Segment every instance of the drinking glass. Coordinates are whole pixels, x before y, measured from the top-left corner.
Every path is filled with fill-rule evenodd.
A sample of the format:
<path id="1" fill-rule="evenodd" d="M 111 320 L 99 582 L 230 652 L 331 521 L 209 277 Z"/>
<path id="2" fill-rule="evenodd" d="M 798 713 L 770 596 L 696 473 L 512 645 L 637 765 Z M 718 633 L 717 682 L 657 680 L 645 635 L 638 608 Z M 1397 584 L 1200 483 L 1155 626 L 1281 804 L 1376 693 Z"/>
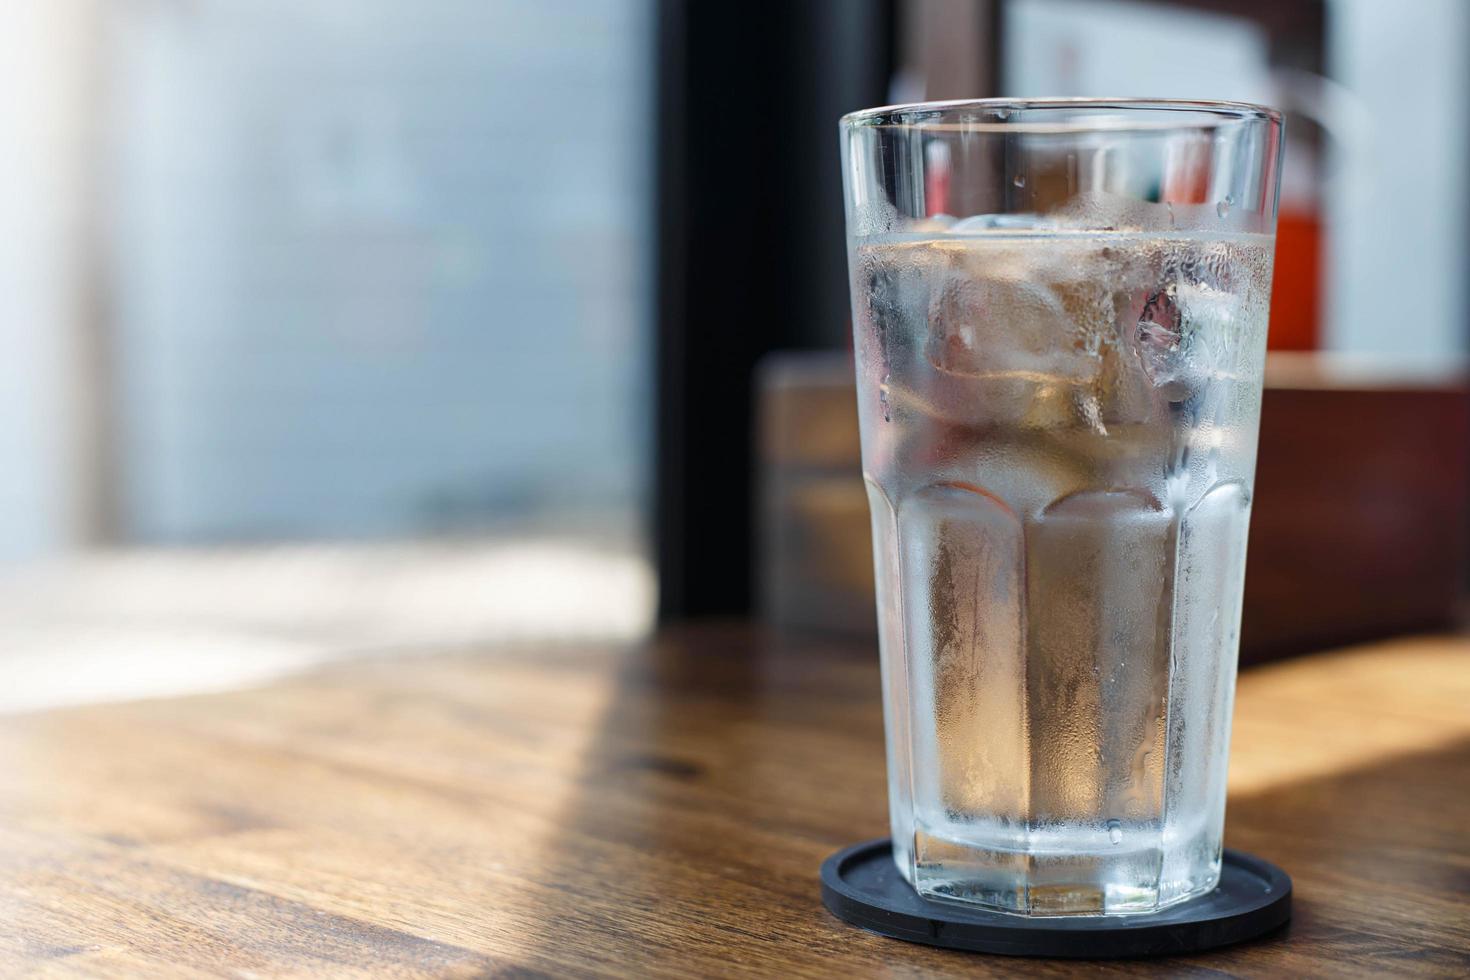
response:
<path id="1" fill-rule="evenodd" d="M 1030 915 L 1149 913 L 1211 890 L 1219 878 L 1228 744 L 1268 315 L 1282 138 L 1280 114 L 1248 104 L 1140 100 L 982 100 L 880 108 L 847 115 L 841 125 L 862 452 L 874 543 L 894 860 L 921 895 Z"/>

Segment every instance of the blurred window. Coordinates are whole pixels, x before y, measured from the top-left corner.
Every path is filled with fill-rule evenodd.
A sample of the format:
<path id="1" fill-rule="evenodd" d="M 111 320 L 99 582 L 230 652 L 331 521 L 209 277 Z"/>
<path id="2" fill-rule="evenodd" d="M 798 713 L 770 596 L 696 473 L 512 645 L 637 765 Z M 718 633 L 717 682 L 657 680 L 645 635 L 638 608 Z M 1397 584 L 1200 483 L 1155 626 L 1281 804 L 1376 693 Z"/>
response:
<path id="1" fill-rule="evenodd" d="M 652 0 L 423 0 L 17 0 L 0 5 L 0 142 L 6 149 L 0 279 L 6 294 L 0 384 L 0 661 L 12 683 L 0 696 L 0 711 L 226 686 L 339 657 L 389 651 L 409 654 L 517 640 L 635 638 L 651 626 L 655 588 L 643 536 L 651 467 L 654 24 Z"/>
<path id="2" fill-rule="evenodd" d="M 492 3 L 474 0 L 132 0 L 104 6 L 104 188 L 115 482 L 104 490 L 118 539 L 157 543 L 380 537 L 488 529 L 578 526 L 628 536 L 636 528 L 645 496 L 648 428 L 651 51 L 651 4 L 634 0 Z"/>

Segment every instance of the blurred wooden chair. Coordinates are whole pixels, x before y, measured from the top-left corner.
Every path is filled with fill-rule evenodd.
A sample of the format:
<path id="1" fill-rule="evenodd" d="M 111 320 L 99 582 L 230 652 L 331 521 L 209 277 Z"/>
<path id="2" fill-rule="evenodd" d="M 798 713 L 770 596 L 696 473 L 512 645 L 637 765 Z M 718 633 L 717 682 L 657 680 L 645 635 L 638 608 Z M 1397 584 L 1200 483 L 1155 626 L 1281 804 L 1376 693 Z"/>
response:
<path id="1" fill-rule="evenodd" d="M 1242 659 L 1250 662 L 1406 632 L 1455 626 L 1462 612 L 1467 562 L 1470 558 L 1470 390 L 1457 370 L 1394 371 L 1321 355 L 1272 353 L 1268 363 L 1243 612 Z M 758 371 L 759 587 L 763 616 L 775 625 L 852 632 L 875 632 L 869 518 L 861 471 L 851 356 L 841 353 L 790 353 L 770 356 Z"/>

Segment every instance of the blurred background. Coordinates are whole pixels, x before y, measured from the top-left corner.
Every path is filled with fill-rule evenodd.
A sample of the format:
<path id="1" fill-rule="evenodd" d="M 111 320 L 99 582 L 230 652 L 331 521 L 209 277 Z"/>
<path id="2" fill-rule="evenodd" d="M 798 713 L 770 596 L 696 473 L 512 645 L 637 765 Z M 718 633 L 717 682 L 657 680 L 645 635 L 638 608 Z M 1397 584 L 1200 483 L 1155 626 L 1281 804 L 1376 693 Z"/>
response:
<path id="1" fill-rule="evenodd" d="M 866 509 L 858 468 L 836 119 L 843 111 L 892 102 L 983 96 L 1135 95 L 1270 102 L 1289 117 L 1268 379 L 1243 641 L 1249 660 L 1463 621 L 1470 469 L 1467 394 L 1470 129 L 1470 6 L 1455 0 L 817 0 L 759 5 L 636 0 L 11 0 L 0 9 L 0 287 L 0 502 L 0 711 L 234 684 L 329 659 L 551 641 L 637 641 L 662 619 L 758 615 L 781 626 L 861 634 L 874 629 Z"/>

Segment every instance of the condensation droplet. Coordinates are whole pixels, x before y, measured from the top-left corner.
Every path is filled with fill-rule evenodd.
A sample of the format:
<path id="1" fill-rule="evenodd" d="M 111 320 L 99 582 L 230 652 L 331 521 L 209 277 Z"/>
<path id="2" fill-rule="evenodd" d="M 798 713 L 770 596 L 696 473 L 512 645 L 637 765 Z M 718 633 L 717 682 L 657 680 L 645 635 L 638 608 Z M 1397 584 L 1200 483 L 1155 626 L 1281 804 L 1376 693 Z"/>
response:
<path id="1" fill-rule="evenodd" d="M 1115 846 L 1121 843 L 1123 835 L 1120 821 L 1116 819 L 1112 819 L 1107 822 L 1108 833 L 1110 842 Z"/>
<path id="2" fill-rule="evenodd" d="M 1014 186 L 1018 188 L 1023 188 L 1027 182 L 1024 174 L 1017 173 L 1013 179 Z"/>
<path id="3" fill-rule="evenodd" d="M 1224 218 L 1230 209 L 1231 204 L 1228 197 L 1225 199 L 1217 202 L 1216 212 L 1219 217 Z"/>

